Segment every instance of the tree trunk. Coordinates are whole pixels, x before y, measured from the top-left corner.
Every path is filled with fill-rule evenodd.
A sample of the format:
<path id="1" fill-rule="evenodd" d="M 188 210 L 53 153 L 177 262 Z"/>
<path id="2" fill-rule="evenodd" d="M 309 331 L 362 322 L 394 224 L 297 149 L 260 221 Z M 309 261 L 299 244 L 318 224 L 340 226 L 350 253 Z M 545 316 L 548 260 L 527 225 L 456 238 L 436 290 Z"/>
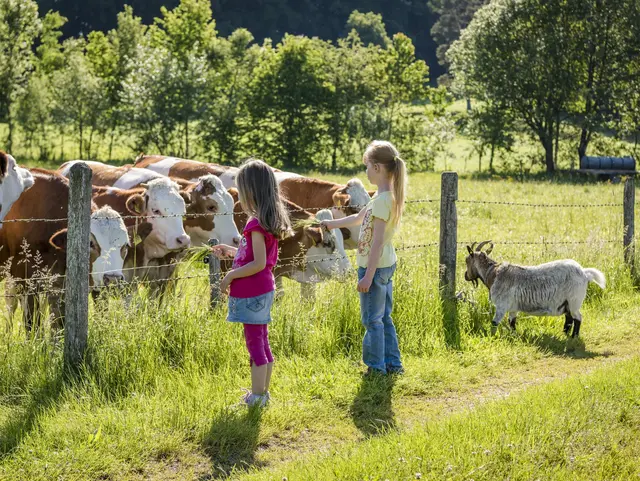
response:
<path id="1" fill-rule="evenodd" d="M 547 137 L 543 142 L 543 146 L 545 150 L 545 159 L 546 171 L 548 174 L 552 174 L 555 172 L 554 153 L 553 142 L 553 138 Z"/>
<path id="2" fill-rule="evenodd" d="M 494 172 L 493 161 L 494 159 L 495 145 L 493 142 L 491 145 L 490 159 L 489 164 L 489 169 L 492 174 Z"/>
<path id="3" fill-rule="evenodd" d="M 189 121 L 190 120 L 186 119 L 185 124 L 185 158 L 189 159 Z"/>
<path id="4" fill-rule="evenodd" d="M 14 124 L 12 119 L 11 110 L 11 106 L 9 106 L 8 113 L 8 132 L 7 147 L 7 151 L 11 153 L 13 150 L 12 146 L 13 142 L 13 136 Z"/>
<path id="5" fill-rule="evenodd" d="M 578 157 L 580 161 L 586 154 L 590 138 L 589 132 L 585 125 L 581 130 L 580 140 L 578 148 Z"/>
<path id="6" fill-rule="evenodd" d="M 471 100 L 470 98 L 466 98 L 466 108 L 467 112 L 471 112 L 472 109 Z"/>

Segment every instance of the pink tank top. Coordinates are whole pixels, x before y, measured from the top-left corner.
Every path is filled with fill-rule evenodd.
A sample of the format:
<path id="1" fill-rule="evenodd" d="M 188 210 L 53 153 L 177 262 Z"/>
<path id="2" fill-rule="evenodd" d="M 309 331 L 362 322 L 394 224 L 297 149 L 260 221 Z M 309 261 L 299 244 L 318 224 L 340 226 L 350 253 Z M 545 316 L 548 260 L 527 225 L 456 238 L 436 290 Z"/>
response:
<path id="1" fill-rule="evenodd" d="M 278 256 L 278 242 L 277 238 L 263 228 L 255 218 L 251 218 L 244 228 L 242 238 L 232 265 L 233 269 L 246 265 L 254 260 L 251 232 L 256 231 L 261 233 L 265 237 L 266 253 L 266 265 L 263 270 L 251 276 L 235 279 L 231 282 L 230 293 L 231 297 L 244 298 L 255 297 L 275 290 L 275 281 L 272 270 L 277 262 Z"/>

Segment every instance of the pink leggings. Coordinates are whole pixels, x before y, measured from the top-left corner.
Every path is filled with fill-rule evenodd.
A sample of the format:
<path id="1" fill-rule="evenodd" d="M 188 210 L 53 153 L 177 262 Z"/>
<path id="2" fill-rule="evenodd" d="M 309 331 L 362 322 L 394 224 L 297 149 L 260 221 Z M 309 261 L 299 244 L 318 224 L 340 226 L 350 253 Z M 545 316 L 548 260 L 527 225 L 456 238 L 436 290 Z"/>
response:
<path id="1" fill-rule="evenodd" d="M 273 362 L 274 359 L 271 352 L 268 337 L 268 326 L 265 324 L 243 324 L 246 343 L 250 358 L 250 365 L 261 366 Z"/>

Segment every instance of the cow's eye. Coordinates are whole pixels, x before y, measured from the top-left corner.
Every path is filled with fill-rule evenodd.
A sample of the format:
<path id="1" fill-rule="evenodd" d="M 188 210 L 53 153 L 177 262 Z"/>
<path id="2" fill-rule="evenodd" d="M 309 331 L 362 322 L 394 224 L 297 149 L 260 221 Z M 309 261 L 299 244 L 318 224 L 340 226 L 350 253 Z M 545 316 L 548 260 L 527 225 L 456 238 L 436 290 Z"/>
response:
<path id="1" fill-rule="evenodd" d="M 216 209 L 215 206 L 209 206 L 208 209 L 211 212 L 215 212 Z"/>
<path id="2" fill-rule="evenodd" d="M 92 241 L 90 241 L 90 249 L 95 249 L 95 243 Z"/>
<path id="3" fill-rule="evenodd" d="M 154 215 L 161 215 L 161 213 L 158 209 L 154 209 L 153 212 Z"/>

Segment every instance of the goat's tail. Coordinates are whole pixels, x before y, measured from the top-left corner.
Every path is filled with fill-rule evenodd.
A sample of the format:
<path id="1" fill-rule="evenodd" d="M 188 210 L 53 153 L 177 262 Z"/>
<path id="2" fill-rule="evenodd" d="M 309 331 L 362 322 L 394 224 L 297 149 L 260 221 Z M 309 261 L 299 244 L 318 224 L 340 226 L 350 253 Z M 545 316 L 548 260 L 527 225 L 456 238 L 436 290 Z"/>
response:
<path id="1" fill-rule="evenodd" d="M 589 281 L 595 282 L 600 288 L 604 289 L 606 286 L 606 280 L 604 274 L 600 271 L 594 268 L 584 268 L 583 271 Z"/>

